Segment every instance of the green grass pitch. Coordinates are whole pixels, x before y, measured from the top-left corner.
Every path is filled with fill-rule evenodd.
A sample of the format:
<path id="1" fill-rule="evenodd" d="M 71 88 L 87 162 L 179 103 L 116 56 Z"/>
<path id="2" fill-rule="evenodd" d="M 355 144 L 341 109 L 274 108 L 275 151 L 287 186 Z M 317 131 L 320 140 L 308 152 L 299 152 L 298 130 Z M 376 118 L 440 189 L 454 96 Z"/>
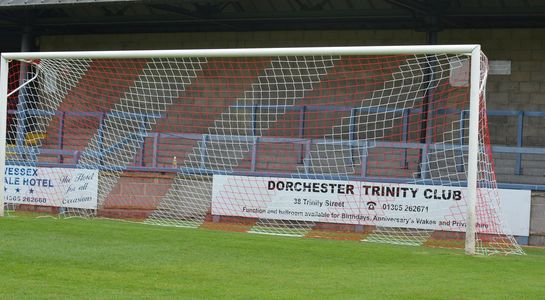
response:
<path id="1" fill-rule="evenodd" d="M 186 299 L 216 299 L 220 298 L 237 299 L 479 299 L 545 299 L 545 249 L 526 249 L 529 255 L 500 257 L 467 257 L 459 250 L 434 249 L 421 247 L 395 246 L 360 242 L 294 238 L 204 230 L 162 227 L 105 220 L 58 219 L 19 216 L 0 218 L 0 299 Z"/>

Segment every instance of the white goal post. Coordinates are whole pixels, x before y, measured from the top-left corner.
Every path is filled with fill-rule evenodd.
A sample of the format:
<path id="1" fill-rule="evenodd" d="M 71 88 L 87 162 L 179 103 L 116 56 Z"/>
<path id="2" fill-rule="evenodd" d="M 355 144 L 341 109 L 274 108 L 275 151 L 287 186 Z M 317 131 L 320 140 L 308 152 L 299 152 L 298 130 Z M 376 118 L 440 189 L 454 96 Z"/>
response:
<path id="1" fill-rule="evenodd" d="M 0 156 L 0 165 L 1 169 L 0 182 L 4 183 L 5 156 L 6 150 L 7 112 L 7 99 L 8 77 L 8 59 L 2 55 L 0 59 L 0 99 L 1 103 L 0 108 L 0 114 L 1 118 L 0 123 L 0 153 L 4 154 Z M 0 217 L 4 217 L 5 212 L 4 211 L 4 189 L 0 189 Z"/>
<path id="2" fill-rule="evenodd" d="M 145 172 L 144 166 L 153 166 L 156 174 L 174 171 L 173 186 L 164 197 L 190 197 L 195 190 L 219 198 L 220 179 L 228 183 L 240 176 L 247 178 L 301 178 L 308 181 L 289 183 L 303 185 L 319 179 L 358 182 L 344 164 L 358 165 L 361 182 L 381 182 L 380 176 L 366 177 L 371 148 L 395 149 L 384 160 L 406 160 L 408 153 L 418 153 L 413 174 L 419 174 L 419 180 L 391 182 L 398 188 L 409 190 L 400 183 L 465 186 L 464 208 L 465 253 L 472 255 L 477 252 L 476 239 L 481 221 L 477 208 L 480 188 L 495 189 L 495 177 L 488 178 L 489 186 L 479 186 L 479 156 L 488 150 L 482 136 L 482 107 L 486 77 L 480 45 L 423 45 L 419 46 L 332 47 L 119 51 L 3 53 L 0 60 L 0 94 L 1 104 L 0 151 L 1 181 L 6 183 L 6 161 L 15 166 L 46 166 L 61 171 L 71 150 L 75 153 L 73 168 L 91 169 L 92 162 L 100 160 L 98 190 L 104 189 L 103 178 L 129 170 L 125 155 L 142 162 L 134 172 Z M 200 92 L 191 94 L 193 106 L 185 114 L 196 112 L 189 120 L 172 119 L 164 125 L 180 120 L 186 126 L 208 122 L 196 131 L 203 133 L 152 130 L 161 118 L 169 119 L 169 108 L 198 88 Z M 440 230 L 416 229 L 416 234 L 406 228 L 383 229 L 381 224 L 359 223 L 372 228 L 368 241 L 415 240 L 414 235 L 432 237 L 438 232 L 458 232 L 446 219 Z M 283 228 L 278 234 L 292 234 L 295 226 L 312 228 L 318 221 L 302 218 L 291 221 L 258 214 L 250 232 L 261 232 L 267 226 Z M 73 94 L 76 101 L 99 91 L 109 95 L 113 104 L 98 111 L 84 111 L 75 104 L 63 108 L 63 102 Z M 69 141 L 68 126 L 85 127 L 90 117 L 100 118 L 98 130 L 81 151 Z M 235 213 L 216 214 L 222 204 L 196 201 L 187 209 L 203 211 L 201 223 L 246 216 Z M 7 90 L 14 62 L 36 66 L 32 77 L 28 75 L 21 90 Z M 193 141 L 192 148 L 182 154 L 171 145 L 166 147 L 164 168 L 160 168 L 157 140 L 184 139 Z M 288 164 L 264 152 L 268 146 L 275 154 L 300 156 L 300 160 L 292 166 L 258 172 L 261 166 Z M 177 203 L 160 212 L 152 212 L 146 222 L 163 225 L 170 224 Z M 454 84 L 449 66 L 462 72 L 465 66 L 469 72 L 468 84 L 460 88 Z M 522 251 L 511 236 L 498 243 L 477 241 L 489 245 L 501 244 L 505 252 L 516 253 Z M 457 101 L 468 91 L 467 107 L 450 106 L 432 108 L 434 101 Z M 231 103 L 217 95 L 223 90 L 232 90 L 247 80 Z M 0 189 L 0 217 L 5 215 L 4 209 L 24 205 L 4 203 L 7 189 Z M 133 133 L 137 142 L 123 142 L 121 146 L 104 141 Z M 8 95 L 19 95 L 18 109 L 7 111 Z M 60 146 L 46 151 L 40 150 L 55 133 Z M 354 102 L 328 100 L 314 105 L 310 100 L 354 97 Z M 488 221 L 497 212 L 495 207 L 481 212 Z M 78 213 L 79 209 L 69 206 L 60 209 L 62 214 Z M 118 175 L 103 198 L 110 199 L 112 190 L 122 175 Z M 452 166 L 443 165 L 460 160 L 458 174 L 452 174 Z M 37 153 L 53 153 L 55 161 L 40 157 Z M 171 97 L 165 104 L 154 103 L 152 99 Z M 11 129 L 7 121 L 9 113 L 16 118 Z M 51 119 L 59 117 L 59 125 L 52 130 Z M 64 125 L 67 116 L 75 116 L 72 125 Z M 31 129 L 31 123 L 40 123 L 41 129 Z M 154 151 L 149 163 L 145 163 L 149 151 Z M 248 173 L 236 171 L 248 164 Z M 271 157 L 267 163 L 259 162 L 260 157 Z M 305 127 L 305 122 L 316 122 L 315 127 Z M 162 79 L 170 73 L 177 80 Z M 427 173 L 432 174 L 446 172 L 450 178 L 445 175 L 421 175 Z M 369 186 L 359 194 L 375 191 Z M 491 230 L 480 235 L 497 236 Z M 95 61 L 108 61 L 97 68 Z M 393 131 L 399 127 L 399 142 Z M 279 127 L 278 134 L 271 133 L 274 126 Z M 132 74 L 124 74 L 122 68 L 130 69 Z M 146 192 L 154 187 L 145 182 Z M 392 209 L 387 200 L 382 208 Z M 250 189 L 243 183 L 237 189 Z M 458 123 L 461 128 L 446 128 Z M 124 127 L 139 127 L 128 132 Z M 457 61 L 471 62 L 467 67 Z M 321 133 L 326 125 L 330 133 Z M 98 210 L 106 200 L 99 200 Z M 96 215 L 97 210 L 84 210 Z M 282 145 L 291 150 L 280 150 Z M 8 142 L 10 129 L 13 136 Z"/>

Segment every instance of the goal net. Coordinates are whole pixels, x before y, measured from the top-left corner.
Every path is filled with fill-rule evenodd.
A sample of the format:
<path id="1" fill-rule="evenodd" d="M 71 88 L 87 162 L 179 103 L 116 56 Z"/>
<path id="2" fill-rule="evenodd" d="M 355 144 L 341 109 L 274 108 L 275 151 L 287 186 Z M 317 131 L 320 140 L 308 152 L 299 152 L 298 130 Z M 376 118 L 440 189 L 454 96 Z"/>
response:
<path id="1" fill-rule="evenodd" d="M 4 205 L 7 215 L 17 211 L 44 212 L 64 216 L 117 218 L 159 225 L 206 228 L 305 237 L 320 237 L 439 247 L 465 247 L 475 242 L 474 252 L 485 254 L 523 254 L 506 221 L 501 204 L 504 200 L 496 185 L 486 117 L 485 89 L 487 70 L 487 58 L 471 46 L 301 48 L 112 52 L 34 53 L 5 54 L 2 60 L 0 97 L 4 102 L 5 141 Z"/>

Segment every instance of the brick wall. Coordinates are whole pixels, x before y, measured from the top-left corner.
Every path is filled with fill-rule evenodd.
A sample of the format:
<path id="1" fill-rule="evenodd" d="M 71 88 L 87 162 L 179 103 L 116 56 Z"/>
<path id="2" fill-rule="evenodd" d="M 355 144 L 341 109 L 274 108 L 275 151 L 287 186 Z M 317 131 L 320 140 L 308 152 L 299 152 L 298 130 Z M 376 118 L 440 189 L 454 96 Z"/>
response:
<path id="1" fill-rule="evenodd" d="M 530 29 L 462 30 L 456 30 L 446 31 L 440 34 L 439 41 L 443 43 L 480 43 L 489 60 L 512 60 L 512 75 L 490 75 L 487 86 L 488 109 L 514 110 L 545 111 L 545 39 L 545 29 Z M 491 133 L 492 143 L 510 145 L 516 145 L 516 117 L 494 117 L 489 120 Z M 542 133 L 545 129 L 545 120 L 541 118 L 526 118 L 526 123 L 524 129 L 524 145 L 545 147 L 545 137 Z"/>
<path id="2" fill-rule="evenodd" d="M 135 218 L 139 219 L 146 218 L 151 211 L 154 210 L 167 191 L 171 186 L 172 180 L 175 175 L 171 173 L 163 174 L 155 173 L 125 172 L 120 178 L 117 183 L 109 194 L 100 212 L 101 216 L 109 217 L 128 218 Z"/>

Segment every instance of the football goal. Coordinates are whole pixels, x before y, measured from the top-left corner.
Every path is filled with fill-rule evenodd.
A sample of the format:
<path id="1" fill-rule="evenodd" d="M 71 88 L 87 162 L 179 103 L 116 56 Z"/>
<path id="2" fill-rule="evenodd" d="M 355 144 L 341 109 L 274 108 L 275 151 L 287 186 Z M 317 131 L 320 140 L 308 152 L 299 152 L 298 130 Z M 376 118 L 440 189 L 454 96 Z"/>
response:
<path id="1" fill-rule="evenodd" d="M 1 128 L 0 133 L 0 164 L 3 168 L 0 215 L 18 211 L 43 212 L 68 217 L 95 217 L 120 218 L 157 225 L 207 228 L 292 236 L 356 239 L 371 242 L 465 248 L 467 254 L 522 254 L 506 221 L 501 190 L 497 190 L 487 125 L 485 95 L 488 62 L 477 44 L 442 46 L 329 47 L 295 48 L 78 52 L 2 53 L 0 69 Z"/>

